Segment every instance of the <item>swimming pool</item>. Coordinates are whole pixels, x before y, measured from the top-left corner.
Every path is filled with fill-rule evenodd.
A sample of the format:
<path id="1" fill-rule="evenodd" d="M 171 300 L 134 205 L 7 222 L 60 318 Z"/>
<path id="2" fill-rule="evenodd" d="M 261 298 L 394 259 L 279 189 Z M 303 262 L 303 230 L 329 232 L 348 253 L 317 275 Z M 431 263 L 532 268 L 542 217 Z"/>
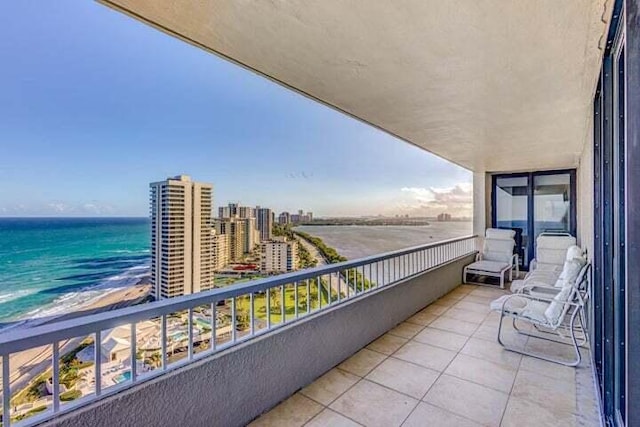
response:
<path id="1" fill-rule="evenodd" d="M 113 378 L 114 383 L 117 384 L 122 383 L 122 382 L 131 380 L 131 371 L 126 371 L 118 375 Z"/>

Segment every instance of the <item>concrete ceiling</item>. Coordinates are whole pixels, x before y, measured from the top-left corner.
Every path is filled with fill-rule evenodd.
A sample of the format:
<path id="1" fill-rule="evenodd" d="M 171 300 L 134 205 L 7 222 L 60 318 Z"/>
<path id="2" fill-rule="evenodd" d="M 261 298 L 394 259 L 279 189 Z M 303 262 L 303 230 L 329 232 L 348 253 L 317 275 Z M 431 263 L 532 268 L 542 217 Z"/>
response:
<path id="1" fill-rule="evenodd" d="M 106 4 L 194 44 L 220 55 L 462 166 L 477 171 L 527 170 L 575 167 L 590 132 L 591 102 L 597 79 L 610 6 L 603 0 L 396 0 L 392 1 L 348 0 L 303 1 L 295 0 L 102 0 Z"/>

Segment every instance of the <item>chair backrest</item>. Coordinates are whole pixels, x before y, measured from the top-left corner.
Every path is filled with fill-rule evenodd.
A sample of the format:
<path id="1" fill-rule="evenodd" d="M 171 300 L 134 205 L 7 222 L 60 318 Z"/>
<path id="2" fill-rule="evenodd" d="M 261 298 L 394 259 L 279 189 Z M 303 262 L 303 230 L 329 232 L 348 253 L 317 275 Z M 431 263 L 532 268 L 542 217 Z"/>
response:
<path id="1" fill-rule="evenodd" d="M 570 281 L 565 281 L 560 292 L 554 298 L 545 311 L 545 316 L 550 325 L 557 328 L 561 323 L 569 311 L 571 303 L 577 304 L 580 310 L 588 298 L 588 283 L 589 279 L 588 275 L 590 270 L 590 263 L 585 259 L 581 266 L 579 273 L 572 277 Z M 584 293 L 582 296 L 581 291 Z"/>
<path id="2" fill-rule="evenodd" d="M 515 231 L 511 230 L 495 229 L 486 229 L 486 236 L 483 243 L 482 258 L 483 260 L 500 262 L 510 262 L 515 244 L 514 235 L 515 237 Z"/>
<path id="3" fill-rule="evenodd" d="M 515 230 L 507 229 L 487 228 L 485 234 L 485 238 L 502 239 L 514 239 L 516 234 Z"/>
<path id="4" fill-rule="evenodd" d="M 539 264 L 551 264 L 561 266 L 564 264 L 568 248 L 572 246 L 576 245 L 576 238 L 567 234 L 563 234 L 541 233 L 536 240 L 536 262 Z"/>

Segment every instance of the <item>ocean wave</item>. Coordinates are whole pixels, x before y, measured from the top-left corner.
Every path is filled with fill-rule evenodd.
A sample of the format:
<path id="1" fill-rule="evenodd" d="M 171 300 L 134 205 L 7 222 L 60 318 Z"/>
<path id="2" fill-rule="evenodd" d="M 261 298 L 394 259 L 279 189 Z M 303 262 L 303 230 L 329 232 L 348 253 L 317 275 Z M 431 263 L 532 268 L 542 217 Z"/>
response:
<path id="1" fill-rule="evenodd" d="M 49 304 L 42 306 L 30 311 L 19 318 L 7 328 L 2 329 L 0 333 L 3 333 L 10 329 L 17 327 L 33 327 L 73 311 L 77 311 L 95 302 L 106 295 L 117 290 L 136 285 L 140 280 L 148 276 L 150 271 L 150 264 L 144 264 L 132 267 L 123 272 L 105 279 L 95 285 L 72 291 L 59 296 Z"/>
<path id="2" fill-rule="evenodd" d="M 37 291 L 31 290 L 19 290 L 14 292 L 8 293 L 0 294 L 0 304 L 9 302 L 22 297 L 35 293 Z"/>

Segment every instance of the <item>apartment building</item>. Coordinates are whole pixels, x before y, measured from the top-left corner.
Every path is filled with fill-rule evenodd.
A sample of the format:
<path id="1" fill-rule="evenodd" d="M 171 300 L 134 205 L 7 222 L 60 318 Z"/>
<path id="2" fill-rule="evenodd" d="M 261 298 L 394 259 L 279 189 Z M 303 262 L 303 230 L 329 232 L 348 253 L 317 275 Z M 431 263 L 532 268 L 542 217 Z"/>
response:
<path id="1" fill-rule="evenodd" d="M 157 299 L 171 298 L 210 289 L 212 285 L 213 274 L 211 230 L 212 184 L 193 182 L 189 176 L 181 175 L 150 184 L 151 244 L 152 259 L 151 264 L 152 295 Z"/>
<path id="2" fill-rule="evenodd" d="M 215 229 L 212 229 L 212 263 L 214 271 L 217 271 L 222 269 L 229 264 L 230 260 L 229 256 L 230 252 L 229 247 L 229 234 L 220 234 L 216 233 Z"/>
<path id="3" fill-rule="evenodd" d="M 257 223 L 256 223 L 259 234 L 260 241 L 267 241 L 272 239 L 273 235 L 273 211 L 268 208 L 262 208 L 258 206 L 255 210 Z"/>
<path id="4" fill-rule="evenodd" d="M 289 241 L 284 238 L 274 238 L 273 240 L 261 242 L 261 271 L 267 273 L 288 272 L 296 270 L 298 262 L 298 249 L 296 241 Z"/>

